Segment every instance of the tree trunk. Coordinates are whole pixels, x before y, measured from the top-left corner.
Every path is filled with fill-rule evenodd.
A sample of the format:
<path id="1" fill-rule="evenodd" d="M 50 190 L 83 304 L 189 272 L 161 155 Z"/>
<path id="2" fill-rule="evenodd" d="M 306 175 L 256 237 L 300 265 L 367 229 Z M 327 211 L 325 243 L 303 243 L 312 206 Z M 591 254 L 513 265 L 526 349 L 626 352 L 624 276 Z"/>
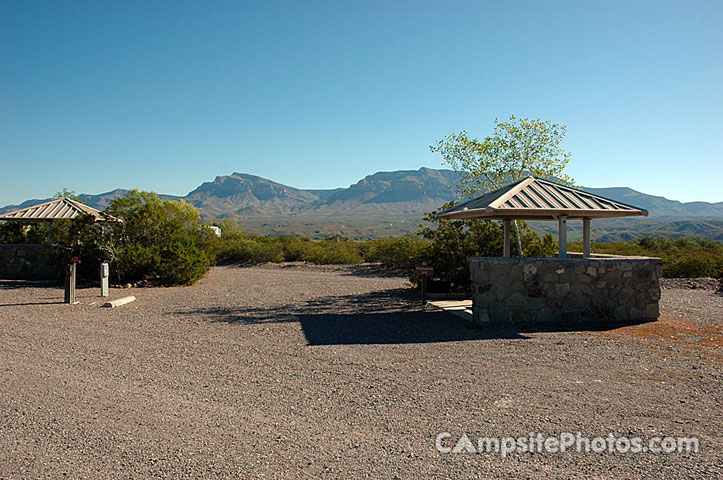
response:
<path id="1" fill-rule="evenodd" d="M 519 256 L 522 257 L 523 253 L 520 236 L 518 225 L 516 220 L 514 220 L 513 223 L 516 239 Z"/>

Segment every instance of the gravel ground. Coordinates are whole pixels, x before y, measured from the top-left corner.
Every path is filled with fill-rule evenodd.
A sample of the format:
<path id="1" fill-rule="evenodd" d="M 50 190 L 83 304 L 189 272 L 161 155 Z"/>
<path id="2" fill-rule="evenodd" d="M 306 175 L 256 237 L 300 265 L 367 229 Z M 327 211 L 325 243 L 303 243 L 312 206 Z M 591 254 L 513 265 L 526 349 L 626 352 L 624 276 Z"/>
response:
<path id="1" fill-rule="evenodd" d="M 96 288 L 78 291 L 79 305 L 63 305 L 61 289 L 24 282 L 0 281 L 0 478 L 358 478 L 711 478 L 723 476 L 723 389 L 723 297 L 713 291 L 664 288 L 660 321 L 617 328 L 574 331 L 550 331 L 471 329 L 451 314 L 420 306 L 405 280 L 366 268 L 284 266 L 218 267 L 194 287 L 114 290 L 112 296 L 136 295 L 138 301 L 115 309 L 100 308 Z M 502 459 L 501 454 L 441 453 L 434 446 L 439 432 L 450 432 L 443 445 L 452 447 L 463 433 L 475 442 L 478 437 L 528 436 L 530 432 L 553 436 L 566 432 L 594 436 L 696 436 L 700 443 L 700 453 L 513 453 Z"/>

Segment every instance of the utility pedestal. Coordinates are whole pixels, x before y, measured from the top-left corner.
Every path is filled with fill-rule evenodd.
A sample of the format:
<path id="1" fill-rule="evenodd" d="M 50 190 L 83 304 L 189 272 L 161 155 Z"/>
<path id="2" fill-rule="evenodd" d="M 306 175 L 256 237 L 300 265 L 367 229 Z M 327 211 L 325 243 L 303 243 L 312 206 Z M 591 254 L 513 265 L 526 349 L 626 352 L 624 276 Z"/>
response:
<path id="1" fill-rule="evenodd" d="M 101 263 L 100 268 L 100 278 L 101 290 L 100 297 L 109 297 L 109 267 L 108 263 Z"/>
<path id="2" fill-rule="evenodd" d="M 434 274 L 434 269 L 425 262 L 422 262 L 422 265 L 416 267 L 416 273 L 421 279 L 421 287 L 422 303 L 425 304 L 427 303 L 427 279 Z"/>
<path id="3" fill-rule="evenodd" d="M 75 303 L 76 274 L 76 264 L 73 263 L 66 266 L 65 275 L 65 290 L 64 303 L 71 304 Z"/>

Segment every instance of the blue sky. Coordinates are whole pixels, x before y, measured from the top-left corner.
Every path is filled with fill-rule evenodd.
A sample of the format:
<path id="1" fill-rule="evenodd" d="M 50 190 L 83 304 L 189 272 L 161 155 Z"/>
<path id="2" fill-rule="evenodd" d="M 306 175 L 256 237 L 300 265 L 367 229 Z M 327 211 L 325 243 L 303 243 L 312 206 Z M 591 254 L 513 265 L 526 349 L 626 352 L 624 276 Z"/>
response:
<path id="1" fill-rule="evenodd" d="M 723 2 L 640 1 L 560 2 L 340 2 L 160 2 L 137 2 L 0 2 L 0 205 L 46 197 L 66 187 L 78 192 L 98 193 L 117 188 L 138 188 L 183 195 L 204 181 L 239 170 L 302 188 L 344 187 L 375 171 L 441 167 L 441 157 L 430 152 L 428 146 L 449 133 L 464 130 L 480 138 L 491 133 L 494 117 L 540 117 L 569 127 L 565 147 L 573 153 L 569 173 L 582 186 L 623 186 L 681 201 L 723 201 Z"/>

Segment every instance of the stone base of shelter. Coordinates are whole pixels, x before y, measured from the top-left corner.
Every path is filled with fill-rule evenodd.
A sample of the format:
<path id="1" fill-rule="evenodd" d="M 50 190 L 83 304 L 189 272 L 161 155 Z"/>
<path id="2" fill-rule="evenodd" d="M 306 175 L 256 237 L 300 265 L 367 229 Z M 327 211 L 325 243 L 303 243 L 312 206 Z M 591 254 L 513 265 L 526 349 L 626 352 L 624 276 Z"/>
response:
<path id="1" fill-rule="evenodd" d="M 575 258 L 575 253 L 566 258 L 475 257 L 469 259 L 473 289 L 473 313 L 476 324 L 549 324 L 596 320 L 616 322 L 635 320 L 656 319 L 659 315 L 660 285 L 662 262 L 659 258 L 606 256 L 596 255 L 590 258 Z"/>
<path id="2" fill-rule="evenodd" d="M 26 244 L 0 244 L 0 279 L 7 279 L 38 280 L 53 280 L 58 278 L 59 274 L 59 269 L 56 260 L 56 254 L 52 247 L 46 245 Z"/>

